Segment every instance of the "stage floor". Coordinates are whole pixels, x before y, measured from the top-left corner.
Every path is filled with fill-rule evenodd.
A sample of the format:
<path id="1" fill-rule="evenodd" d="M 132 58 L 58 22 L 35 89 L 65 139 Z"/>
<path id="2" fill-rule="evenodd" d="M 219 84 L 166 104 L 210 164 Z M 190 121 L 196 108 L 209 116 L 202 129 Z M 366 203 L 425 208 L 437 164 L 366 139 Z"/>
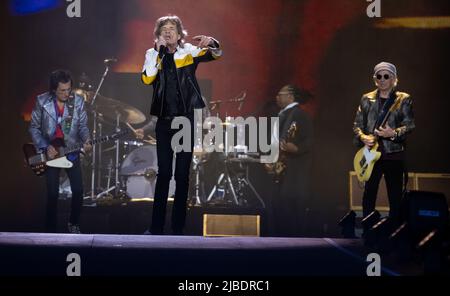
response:
<path id="1" fill-rule="evenodd" d="M 82 275 L 168 276 L 333 276 L 337 275 L 354 276 L 366 276 L 368 250 L 364 246 L 360 239 L 308 238 L 237 237 L 165 236 L 129 235 L 83 234 L 11 233 L 4 232 L 0 234 L 0 275 L 58 275 L 65 276 L 68 264 L 67 257 L 70 253 L 77 253 L 80 257 Z M 417 271 L 385 267 L 382 256 L 382 275 L 414 275 Z"/>

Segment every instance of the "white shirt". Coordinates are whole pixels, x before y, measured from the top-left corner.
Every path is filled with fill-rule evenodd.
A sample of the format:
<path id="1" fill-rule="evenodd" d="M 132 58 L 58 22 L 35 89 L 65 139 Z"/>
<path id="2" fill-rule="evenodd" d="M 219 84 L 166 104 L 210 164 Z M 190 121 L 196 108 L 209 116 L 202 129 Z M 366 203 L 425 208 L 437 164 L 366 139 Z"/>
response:
<path id="1" fill-rule="evenodd" d="M 294 102 L 292 103 L 291 103 L 288 105 L 277 114 L 279 115 L 285 111 L 299 104 L 298 102 Z"/>
<path id="2" fill-rule="evenodd" d="M 276 130 L 277 132 L 273 132 L 271 136 L 271 141 L 272 145 L 279 145 L 279 120 L 274 126 L 274 131 Z M 293 102 L 288 105 L 279 112 L 278 115 L 279 116 L 285 111 L 299 104 L 298 102 Z"/>

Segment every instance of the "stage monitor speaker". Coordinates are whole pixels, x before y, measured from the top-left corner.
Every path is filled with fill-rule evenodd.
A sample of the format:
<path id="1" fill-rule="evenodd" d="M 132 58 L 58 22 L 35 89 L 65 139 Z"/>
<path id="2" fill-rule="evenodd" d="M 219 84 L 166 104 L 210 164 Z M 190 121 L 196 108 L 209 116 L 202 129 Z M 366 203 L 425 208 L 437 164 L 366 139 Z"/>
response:
<path id="1" fill-rule="evenodd" d="M 260 215 L 253 215 L 209 214 L 203 214 L 203 235 L 206 236 L 260 236 Z"/>
<path id="2" fill-rule="evenodd" d="M 447 228 L 449 216 L 448 204 L 445 195 L 439 192 L 419 191 L 409 191 L 405 196 L 403 202 L 403 210 L 402 212 L 412 234 L 417 238 L 421 238 L 425 235 L 434 230 L 438 230 L 443 233 Z"/>
<path id="3" fill-rule="evenodd" d="M 350 209 L 357 211 L 362 211 L 362 200 L 364 189 L 364 185 L 359 182 L 354 171 L 349 171 L 349 187 Z M 380 182 L 378 190 L 377 197 L 376 209 L 380 212 L 389 212 L 389 205 L 386 186 L 385 180 L 383 176 Z M 408 190 L 414 190 L 417 188 L 415 182 L 415 173 L 408 173 Z"/>

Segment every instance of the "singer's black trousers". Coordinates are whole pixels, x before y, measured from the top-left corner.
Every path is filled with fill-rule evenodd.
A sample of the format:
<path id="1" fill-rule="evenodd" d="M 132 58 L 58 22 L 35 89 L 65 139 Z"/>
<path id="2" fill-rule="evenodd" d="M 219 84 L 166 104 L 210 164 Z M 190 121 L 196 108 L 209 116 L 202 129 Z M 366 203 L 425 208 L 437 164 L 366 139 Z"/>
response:
<path id="1" fill-rule="evenodd" d="M 152 234 L 163 234 L 166 214 L 166 209 L 169 191 L 169 186 L 173 173 L 173 161 L 174 151 L 171 142 L 174 135 L 178 133 L 181 129 L 172 129 L 171 126 L 174 117 L 158 118 L 156 125 L 157 155 L 158 165 L 158 171 L 156 183 L 151 226 L 150 230 Z M 189 175 L 193 152 L 193 116 L 187 116 L 190 122 L 190 129 L 184 129 L 183 137 L 180 144 L 185 140 L 190 139 L 190 147 L 189 151 L 176 152 L 175 169 L 174 175 L 176 183 L 176 187 L 174 201 L 172 211 L 172 218 L 171 225 L 173 234 L 183 234 L 185 223 L 186 211 L 186 207 L 189 189 Z"/>

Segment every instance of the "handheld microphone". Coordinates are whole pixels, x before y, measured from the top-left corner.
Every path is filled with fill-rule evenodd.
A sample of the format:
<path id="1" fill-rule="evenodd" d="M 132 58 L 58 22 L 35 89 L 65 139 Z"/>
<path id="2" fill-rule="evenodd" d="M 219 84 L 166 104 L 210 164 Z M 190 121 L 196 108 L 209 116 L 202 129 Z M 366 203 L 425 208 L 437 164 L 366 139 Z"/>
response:
<path id="1" fill-rule="evenodd" d="M 163 60 L 167 52 L 168 52 L 168 48 L 166 46 L 162 45 L 160 45 L 159 49 L 158 56 L 160 59 L 159 63 L 156 64 L 156 68 L 159 68 L 162 63 Z"/>
<path id="2" fill-rule="evenodd" d="M 167 53 L 168 49 L 166 46 L 162 45 L 160 45 L 158 55 L 159 53 L 159 57 L 162 59 L 165 55 Z"/>

